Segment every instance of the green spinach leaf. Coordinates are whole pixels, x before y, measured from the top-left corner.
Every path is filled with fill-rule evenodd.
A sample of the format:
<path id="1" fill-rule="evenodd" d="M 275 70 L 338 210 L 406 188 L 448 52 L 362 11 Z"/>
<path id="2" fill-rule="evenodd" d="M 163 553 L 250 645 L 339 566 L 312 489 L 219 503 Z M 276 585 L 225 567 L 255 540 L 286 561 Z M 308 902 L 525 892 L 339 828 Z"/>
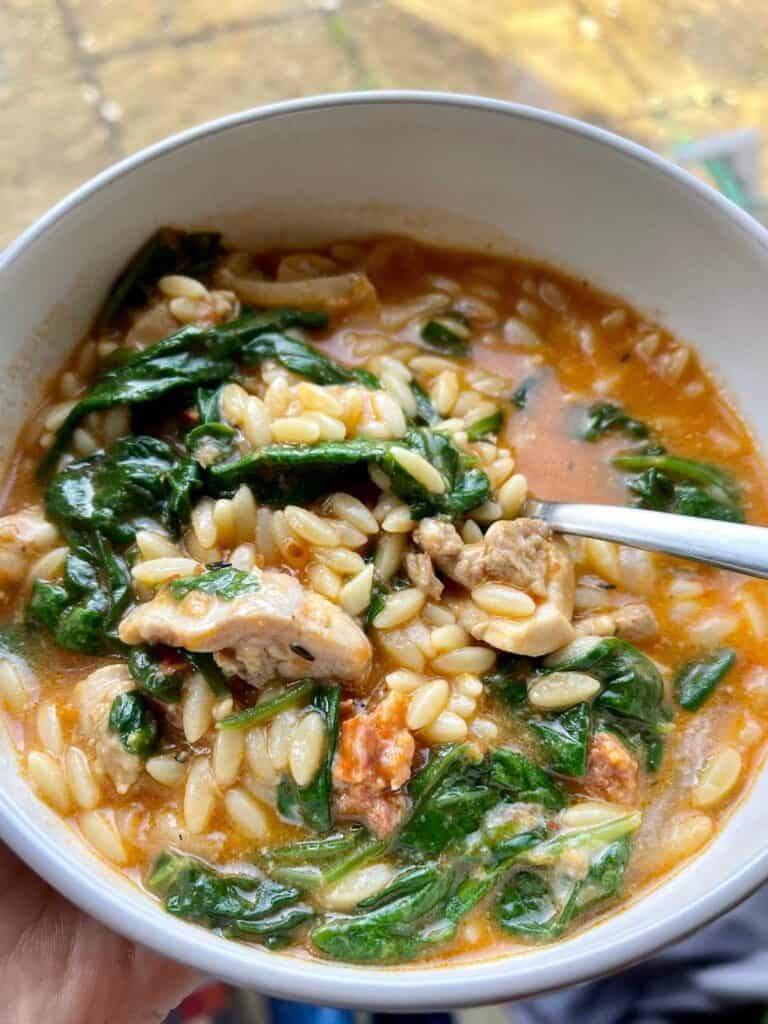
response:
<path id="1" fill-rule="evenodd" d="M 325 752 L 321 765 L 313 779 L 306 786 L 298 786 L 292 777 L 284 776 L 278 791 L 278 809 L 285 819 L 299 823 L 316 832 L 328 832 L 333 825 L 331 804 L 332 790 L 332 768 L 339 732 L 339 708 L 342 688 L 335 686 L 318 686 L 310 703 L 312 708 L 320 713 L 325 720 L 326 736 Z"/>
<path id="2" fill-rule="evenodd" d="M 612 460 L 614 467 L 631 474 L 626 481 L 627 486 L 636 496 L 636 504 L 641 507 L 667 512 L 735 522 L 744 522 L 744 514 L 740 490 L 730 475 L 718 467 L 706 463 L 662 453 L 628 453 L 617 456 Z"/>
<path id="3" fill-rule="evenodd" d="M 145 304 L 160 277 L 173 273 L 198 276 L 210 270 L 221 254 L 220 235 L 206 232 L 187 233 L 165 227 L 159 230 L 140 248 L 114 283 L 97 319 L 97 328 L 102 329 L 110 326 L 122 311 Z"/>
<path id="4" fill-rule="evenodd" d="M 580 432 L 581 438 L 586 441 L 594 442 L 600 439 L 610 432 L 620 431 L 630 438 L 639 439 L 644 439 L 648 437 L 650 432 L 648 426 L 641 421 L 627 415 L 621 407 L 612 403 L 598 403 L 591 404 L 587 412 L 585 422 Z"/>
<path id="5" fill-rule="evenodd" d="M 177 703 L 181 697 L 181 689 L 186 674 L 184 670 L 170 668 L 166 670 L 162 658 L 158 656 L 157 649 L 141 646 L 133 647 L 128 659 L 128 669 L 142 692 L 153 699 L 166 703 Z"/>
<path id="6" fill-rule="evenodd" d="M 499 410 L 473 422 L 467 427 L 467 437 L 470 442 L 481 440 L 498 434 L 502 427 L 503 421 L 503 414 L 501 410 Z"/>
<path id="7" fill-rule="evenodd" d="M 469 322 L 465 316 L 458 312 L 450 312 L 439 318 L 431 319 L 424 324 L 421 331 L 421 338 L 432 349 L 451 356 L 464 356 L 470 351 L 471 328 Z"/>
<path id="8" fill-rule="evenodd" d="M 709 655 L 691 660 L 682 666 L 675 678 L 674 686 L 678 701 L 682 707 L 689 711 L 696 711 L 704 704 L 734 665 L 736 660 L 735 652 L 729 648 L 722 648 Z"/>
<path id="9" fill-rule="evenodd" d="M 546 753 L 550 770 L 558 774 L 581 778 L 586 773 L 591 726 L 590 706 L 586 703 L 581 703 L 567 710 L 531 719 L 529 725 L 538 737 Z"/>
<path id="10" fill-rule="evenodd" d="M 168 589 L 172 597 L 177 601 L 181 601 L 193 590 L 216 596 L 225 601 L 231 601 L 239 597 L 258 591 L 261 584 L 257 574 L 250 572 L 245 572 L 229 564 L 222 564 L 206 569 L 203 573 L 173 579 L 168 584 Z"/>
<path id="11" fill-rule="evenodd" d="M 290 371 L 320 385 L 330 385 L 352 383 L 359 383 L 370 389 L 376 389 L 380 386 L 377 378 L 366 370 L 358 369 L 349 369 L 334 361 L 320 351 L 292 336 L 274 332 L 261 334 L 244 345 L 242 351 L 243 362 L 247 365 L 257 364 L 267 358 L 274 358 Z"/>
<path id="12" fill-rule="evenodd" d="M 119 693 L 111 704 L 107 727 L 119 737 L 122 747 L 129 753 L 146 760 L 155 750 L 157 745 L 159 732 L 157 719 L 144 696 L 137 690 Z"/>

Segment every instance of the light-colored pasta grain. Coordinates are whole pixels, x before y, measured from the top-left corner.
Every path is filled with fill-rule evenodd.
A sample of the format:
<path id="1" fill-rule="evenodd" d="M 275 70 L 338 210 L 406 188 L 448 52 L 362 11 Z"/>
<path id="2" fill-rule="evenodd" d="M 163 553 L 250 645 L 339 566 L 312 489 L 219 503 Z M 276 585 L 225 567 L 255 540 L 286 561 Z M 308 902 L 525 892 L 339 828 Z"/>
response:
<path id="1" fill-rule="evenodd" d="M 498 727 L 495 722 L 487 718 L 475 717 L 471 723 L 470 728 L 471 733 L 479 740 L 483 743 L 491 743 L 498 737 Z"/>
<path id="2" fill-rule="evenodd" d="M 230 819 L 248 838 L 256 840 L 264 840 L 269 834 L 269 821 L 266 811 L 253 797 L 240 787 L 235 787 L 228 790 L 224 797 L 224 804 L 226 812 Z"/>
<path id="3" fill-rule="evenodd" d="M 272 436 L 275 441 L 280 443 L 301 444 L 312 444 L 318 441 L 320 437 L 320 429 L 314 421 L 304 416 L 294 416 L 290 417 L 283 417 L 275 419 L 272 424 Z"/>
<path id="4" fill-rule="evenodd" d="M 466 720 L 470 719 L 474 714 L 476 710 L 476 701 L 469 696 L 454 691 L 447 706 L 447 710 Z"/>
<path id="5" fill-rule="evenodd" d="M 362 900 L 370 897 L 381 891 L 393 879 L 394 871 L 390 865 L 383 863 L 377 863 L 364 866 L 350 872 L 336 884 L 320 892 L 320 900 L 323 906 L 331 910 L 341 912 L 350 911 Z"/>
<path id="6" fill-rule="evenodd" d="M 446 488 L 445 482 L 440 472 L 421 455 L 411 450 L 398 446 L 393 446 L 390 450 L 391 455 L 406 472 L 431 493 L 440 494 L 444 493 Z"/>
<path id="7" fill-rule="evenodd" d="M 427 682 L 427 677 L 422 673 L 406 669 L 399 669 L 387 674 L 385 678 L 385 682 L 388 688 L 397 692 L 411 693 Z"/>
<path id="8" fill-rule="evenodd" d="M 660 840 L 661 852 L 666 865 L 671 866 L 690 856 L 703 846 L 712 836 L 714 829 L 714 824 L 709 816 L 700 812 L 688 812 L 673 818 L 665 830 Z"/>
<path id="9" fill-rule="evenodd" d="M 462 539 L 466 545 L 482 541 L 483 537 L 483 533 L 479 525 L 471 519 L 467 519 L 461 530 Z"/>
<path id="10" fill-rule="evenodd" d="M 218 730 L 214 743 L 212 760 L 213 774 L 218 787 L 223 790 L 234 784 L 240 772 L 245 752 L 245 736 L 242 730 Z"/>
<path id="11" fill-rule="evenodd" d="M 453 675 L 468 673 L 483 675 L 494 665 L 496 656 L 494 651 L 489 648 L 474 646 L 464 646 L 441 655 L 433 660 L 432 666 L 437 672 Z"/>
<path id="12" fill-rule="evenodd" d="M 87 757 L 83 750 L 76 746 L 72 746 L 67 749 L 65 760 L 65 769 L 68 788 L 77 805 L 84 810 L 93 810 L 98 806 L 101 797 L 100 786 Z"/>
<path id="13" fill-rule="evenodd" d="M 453 711 L 445 710 L 431 723 L 423 731 L 424 737 L 431 743 L 437 744 L 462 742 L 468 734 L 468 726 L 466 721 Z"/>
<path id="14" fill-rule="evenodd" d="M 386 599 L 384 607 L 375 618 L 373 624 L 379 630 L 393 629 L 409 622 L 419 614 L 425 602 L 425 594 L 417 588 L 411 587 L 389 594 Z"/>
<path id="15" fill-rule="evenodd" d="M 499 490 L 498 495 L 498 502 L 501 508 L 504 518 L 510 519 L 514 518 L 520 514 L 527 497 L 527 482 L 525 477 L 518 473 L 509 477 Z"/>
<path id="16" fill-rule="evenodd" d="M 363 558 L 357 553 L 344 548 L 319 548 L 315 553 L 315 558 L 337 573 L 343 576 L 356 576 L 366 568 L 366 564 Z"/>
<path id="17" fill-rule="evenodd" d="M 536 608 L 535 604 L 528 594 L 511 586 L 491 582 L 480 584 L 471 591 L 472 600 L 478 607 L 492 615 L 511 618 L 526 618 L 531 616 Z"/>
<path id="18" fill-rule="evenodd" d="M 307 578 L 312 589 L 330 600 L 336 601 L 339 597 L 342 587 L 342 582 L 339 576 L 327 566 L 317 562 L 313 562 L 307 568 Z"/>
<path id="19" fill-rule="evenodd" d="M 136 532 L 136 543 L 142 560 L 147 561 L 163 558 L 179 558 L 179 548 L 168 537 L 154 530 L 144 529 Z"/>
<path id="20" fill-rule="evenodd" d="M 148 759 L 145 764 L 146 770 L 155 781 L 164 786 L 171 788 L 178 786 L 184 781 L 187 769 L 185 764 L 176 760 L 172 755 L 160 755 Z"/>
<path id="21" fill-rule="evenodd" d="M 702 809 L 714 808 L 728 797 L 738 782 L 742 772 L 742 756 L 733 746 L 723 746 L 712 755 L 705 766 L 697 783 L 692 790 L 692 801 L 695 806 Z"/>
<path id="22" fill-rule="evenodd" d="M 592 699 L 601 689 L 599 681 L 586 673 L 562 671 L 538 677 L 528 688 L 528 701 L 534 707 L 540 710 L 561 710 Z"/>
<path id="23" fill-rule="evenodd" d="M 61 814 L 67 814 L 70 808 L 70 795 L 65 776 L 63 771 L 57 760 L 46 753 L 38 751 L 31 751 L 27 759 L 27 766 L 28 774 L 35 788 L 42 799 Z"/>
<path id="24" fill-rule="evenodd" d="M 191 518 L 192 529 L 196 539 L 202 548 L 207 549 L 213 548 L 217 542 L 217 533 L 213 517 L 214 501 L 206 496 L 197 503 L 192 511 Z"/>
<path id="25" fill-rule="evenodd" d="M 182 725 L 185 737 L 189 743 L 196 743 L 211 727 L 213 720 L 212 713 L 216 698 L 201 673 L 194 673 L 184 684 L 182 700 Z"/>
<path id="26" fill-rule="evenodd" d="M 450 698 L 450 687 L 447 681 L 443 679 L 434 679 L 423 684 L 414 691 L 409 703 L 406 715 L 406 723 L 409 729 L 414 730 L 422 729 L 431 724 L 444 709 L 447 705 Z"/>
<path id="27" fill-rule="evenodd" d="M 400 567 L 406 546 L 406 537 L 401 534 L 391 534 L 381 537 L 376 547 L 374 558 L 374 567 L 380 578 L 385 582 L 392 578 Z"/>
<path id="28" fill-rule="evenodd" d="M 430 637 L 434 651 L 438 655 L 467 645 L 470 639 L 469 635 L 463 627 L 455 623 L 451 623 L 432 630 Z"/>
<path id="29" fill-rule="evenodd" d="M 338 441 L 343 440 L 346 436 L 346 427 L 343 421 L 337 418 L 329 416 L 325 413 L 313 410 L 303 414 L 303 418 L 309 419 L 317 425 L 319 432 L 319 439 L 322 441 Z"/>
<path id="30" fill-rule="evenodd" d="M 461 673 L 453 679 L 453 688 L 454 692 L 464 694 L 472 699 L 477 700 L 483 692 L 484 687 L 482 682 L 478 676 L 470 673 Z"/>
<path id="31" fill-rule="evenodd" d="M 296 783 L 301 787 L 308 785 L 318 772 L 326 749 L 326 731 L 324 718 L 319 712 L 310 711 L 301 720 L 295 729 L 291 743 L 289 757 L 289 769 Z"/>
<path id="32" fill-rule="evenodd" d="M 266 405 L 259 397 L 251 395 L 247 397 L 240 425 L 247 441 L 253 448 L 258 448 L 269 443 L 273 432 L 270 413 Z"/>
<path id="33" fill-rule="evenodd" d="M 206 287 L 196 279 L 185 275 L 165 275 L 158 280 L 158 287 L 164 296 L 171 298 L 185 297 L 191 299 L 205 299 L 208 294 Z"/>
<path id="34" fill-rule="evenodd" d="M 359 499 L 343 492 L 337 492 L 331 496 L 329 502 L 330 508 L 334 516 L 348 523 L 358 530 L 365 534 L 374 534 L 378 532 L 379 527 L 376 520 L 366 505 Z"/>
<path id="35" fill-rule="evenodd" d="M 0 701 L 11 713 L 20 714 L 26 707 L 29 697 L 29 692 L 21 672 L 11 660 L 6 658 L 0 658 Z"/>
<path id="36" fill-rule="evenodd" d="M 400 533 L 405 534 L 409 533 L 413 530 L 415 523 L 411 516 L 410 508 L 406 503 L 401 503 L 388 512 L 381 522 L 382 530 L 388 533 Z"/>
<path id="37" fill-rule="evenodd" d="M 179 557 L 160 557 L 137 563 L 131 571 L 134 582 L 147 587 L 157 587 L 175 578 L 194 574 L 199 567 L 197 562 L 192 559 Z"/>
<path id="38" fill-rule="evenodd" d="M 248 766 L 253 776 L 261 782 L 272 784 L 277 780 L 277 774 L 268 749 L 268 730 L 263 727 L 254 727 L 248 731 L 246 738 L 246 755 Z"/>
<path id="39" fill-rule="evenodd" d="M 604 823 L 620 816 L 626 812 L 624 808 L 610 803 L 599 801 L 582 801 L 572 805 L 561 812 L 559 819 L 560 826 L 564 829 L 579 829 L 592 827 Z"/>
<path id="40" fill-rule="evenodd" d="M 276 716 L 272 723 L 269 731 L 268 750 L 274 768 L 278 771 L 284 771 L 288 766 L 291 744 L 297 721 L 297 715 L 294 709 L 287 709 Z"/>
<path id="41" fill-rule="evenodd" d="M 184 819 L 188 830 L 193 834 L 200 834 L 205 831 L 207 827 L 214 810 L 217 796 L 216 787 L 208 757 L 203 756 L 195 759 L 189 769 L 184 792 L 183 807 Z"/>
<path id="42" fill-rule="evenodd" d="M 78 815 L 78 823 L 83 836 L 94 849 L 108 860 L 117 865 L 124 865 L 128 859 L 125 845 L 115 822 L 113 812 L 105 810 L 85 810 Z"/>
<path id="43" fill-rule="evenodd" d="M 434 406 L 443 417 L 447 417 L 451 412 L 459 395 L 459 382 L 458 377 L 454 370 L 445 370 L 437 376 L 430 389 L 430 397 Z"/>
<path id="44" fill-rule="evenodd" d="M 64 752 L 64 738 L 58 710 L 55 704 L 49 700 L 39 704 L 36 714 L 36 726 L 38 737 L 48 753 L 58 758 Z"/>
<path id="45" fill-rule="evenodd" d="M 335 547 L 339 542 L 338 531 L 334 528 L 333 524 L 312 512 L 298 506 L 290 505 L 285 508 L 284 513 L 288 524 L 295 534 L 312 545 L 320 547 Z"/>
<path id="46" fill-rule="evenodd" d="M 350 615 L 360 615 L 369 606 L 371 598 L 374 574 L 374 567 L 372 563 L 363 568 L 360 572 L 341 587 L 338 597 L 341 607 Z"/>

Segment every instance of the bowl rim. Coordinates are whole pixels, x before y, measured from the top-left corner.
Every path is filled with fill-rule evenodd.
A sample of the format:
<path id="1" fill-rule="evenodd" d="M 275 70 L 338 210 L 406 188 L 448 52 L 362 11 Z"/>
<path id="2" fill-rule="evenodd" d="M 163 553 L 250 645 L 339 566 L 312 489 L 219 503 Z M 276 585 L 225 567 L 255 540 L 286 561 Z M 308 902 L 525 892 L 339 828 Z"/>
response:
<path id="1" fill-rule="evenodd" d="M 216 938 L 200 927 L 149 913 L 139 904 L 122 897 L 123 888 L 105 886 L 99 877 L 82 872 L 74 849 L 61 850 L 52 845 L 43 828 L 0 789 L 0 837 L 40 876 L 78 906 L 116 932 L 164 954 L 222 979 L 280 997 L 337 1006 L 418 1010 L 477 1005 L 536 995 L 622 969 L 695 931 L 753 893 L 768 877 L 768 850 L 758 855 L 698 899 L 649 926 L 638 925 L 606 951 L 570 949 L 575 942 L 561 944 L 562 957 L 555 963 L 536 966 L 534 952 L 453 965 L 395 970 L 303 960 Z M 200 140 L 246 125 L 282 116 L 347 106 L 372 105 L 427 105 L 477 110 L 510 118 L 538 122 L 613 150 L 684 186 L 768 252 L 768 230 L 710 186 L 646 148 L 603 129 L 557 113 L 476 95 L 415 90 L 327 93 L 242 110 L 167 137 L 110 166 L 55 204 L 0 254 L 0 276 L 57 223 L 98 192 L 143 165 Z M 510 984 L 508 965 L 516 960 L 527 968 Z M 481 977 L 472 972 L 482 965 Z"/>

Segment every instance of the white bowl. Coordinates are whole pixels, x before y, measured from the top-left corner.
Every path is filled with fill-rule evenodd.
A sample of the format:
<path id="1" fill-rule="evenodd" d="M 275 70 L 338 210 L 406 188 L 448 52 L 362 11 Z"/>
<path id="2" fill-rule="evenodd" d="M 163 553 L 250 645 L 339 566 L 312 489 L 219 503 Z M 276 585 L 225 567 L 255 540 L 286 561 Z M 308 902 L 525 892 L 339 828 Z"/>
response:
<path id="1" fill-rule="evenodd" d="M 0 395 L 5 411 L 5 444 L 10 442 L 50 374 L 88 326 L 111 280 L 137 246 L 161 223 L 187 227 L 225 224 L 250 243 L 305 242 L 396 231 L 447 244 L 516 253 L 552 262 L 628 300 L 698 346 L 761 438 L 768 438 L 768 411 L 762 375 L 768 368 L 765 334 L 768 321 L 768 234 L 755 222 L 706 186 L 641 147 L 564 117 L 484 99 L 436 94 L 377 93 L 334 96 L 284 103 L 222 119 L 155 145 L 101 175 L 54 208 L 7 250 L 0 262 L 2 329 Z M 91 854 L 18 777 L 10 740 L 0 736 L 0 834 L 30 865 L 65 895 L 118 932 L 228 981 L 285 997 L 333 1005 L 411 1010 L 496 1002 L 571 984 L 629 964 L 693 930 L 740 901 L 768 877 L 763 808 L 768 804 L 768 777 L 764 774 L 708 850 L 651 894 L 574 938 L 517 955 L 453 967 L 377 969 L 304 961 L 228 941 L 165 914 L 156 903 Z"/>

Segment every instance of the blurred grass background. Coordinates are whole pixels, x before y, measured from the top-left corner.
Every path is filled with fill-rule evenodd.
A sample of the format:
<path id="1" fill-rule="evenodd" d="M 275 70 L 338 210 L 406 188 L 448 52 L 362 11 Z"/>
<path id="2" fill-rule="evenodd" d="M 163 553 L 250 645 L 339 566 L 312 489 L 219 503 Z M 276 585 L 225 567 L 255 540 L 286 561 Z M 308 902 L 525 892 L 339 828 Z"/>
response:
<path id="1" fill-rule="evenodd" d="M 755 0 L 133 0 L 0 0 L 0 245 L 6 244 L 50 205 L 108 164 L 168 134 L 231 111 L 289 97 L 342 90 L 405 87 L 481 93 L 554 109 L 606 126 L 670 154 L 682 143 L 730 130 L 768 125 L 768 4 Z M 759 175 L 768 178 L 768 155 L 758 157 Z"/>

